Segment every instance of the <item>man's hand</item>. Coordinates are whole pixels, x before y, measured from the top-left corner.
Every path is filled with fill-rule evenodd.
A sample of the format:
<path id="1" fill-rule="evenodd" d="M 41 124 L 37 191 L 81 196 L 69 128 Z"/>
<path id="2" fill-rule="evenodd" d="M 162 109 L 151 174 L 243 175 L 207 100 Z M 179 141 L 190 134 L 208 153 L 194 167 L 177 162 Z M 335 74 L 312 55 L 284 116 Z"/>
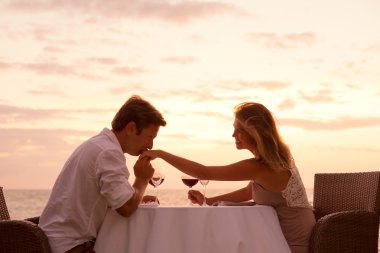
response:
<path id="1" fill-rule="evenodd" d="M 151 164 L 150 161 L 149 157 L 144 157 L 142 158 L 137 160 L 137 161 L 134 166 L 134 173 L 136 177 L 136 178 L 140 178 L 148 180 L 152 177 L 154 173 L 154 169 Z"/>
<path id="2" fill-rule="evenodd" d="M 143 198 L 144 193 L 148 184 L 148 182 L 153 175 L 154 171 L 149 158 L 145 157 L 145 158 L 140 159 L 136 162 L 134 166 L 135 182 L 133 183 L 133 187 L 135 191 L 133 195 L 127 202 L 123 204 L 124 205 L 116 210 L 118 213 L 126 217 L 130 216 L 137 208 L 141 202 Z"/>
<path id="3" fill-rule="evenodd" d="M 156 201 L 156 197 L 151 195 L 145 195 L 142 200 L 142 203 L 147 203 L 154 202 Z M 158 199 L 157 200 L 158 205 L 160 203 Z"/>

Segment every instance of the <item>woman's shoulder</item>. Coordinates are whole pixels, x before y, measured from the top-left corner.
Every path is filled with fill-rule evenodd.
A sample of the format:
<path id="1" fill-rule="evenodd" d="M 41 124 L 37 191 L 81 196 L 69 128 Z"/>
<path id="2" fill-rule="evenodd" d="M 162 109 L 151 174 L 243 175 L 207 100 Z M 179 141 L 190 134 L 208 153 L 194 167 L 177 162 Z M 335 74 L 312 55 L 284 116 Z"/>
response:
<path id="1" fill-rule="evenodd" d="M 250 168 L 251 170 L 255 171 L 255 174 L 260 174 L 265 172 L 271 169 L 270 168 L 267 164 L 266 164 L 261 161 L 261 160 L 254 158 L 249 158 L 247 159 L 241 160 L 241 161 L 237 163 L 241 165 L 241 166 L 245 166 Z"/>

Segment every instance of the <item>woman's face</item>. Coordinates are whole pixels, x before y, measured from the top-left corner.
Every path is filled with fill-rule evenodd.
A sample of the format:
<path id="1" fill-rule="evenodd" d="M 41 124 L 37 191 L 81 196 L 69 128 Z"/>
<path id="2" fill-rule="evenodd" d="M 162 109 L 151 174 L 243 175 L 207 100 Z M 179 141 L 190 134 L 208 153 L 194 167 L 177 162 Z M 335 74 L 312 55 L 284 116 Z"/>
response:
<path id="1" fill-rule="evenodd" d="M 233 126 L 234 127 L 234 131 L 232 137 L 236 138 L 235 139 L 235 144 L 237 149 L 247 149 L 251 151 L 254 151 L 254 141 L 250 135 L 243 129 L 239 121 L 235 119 Z"/>

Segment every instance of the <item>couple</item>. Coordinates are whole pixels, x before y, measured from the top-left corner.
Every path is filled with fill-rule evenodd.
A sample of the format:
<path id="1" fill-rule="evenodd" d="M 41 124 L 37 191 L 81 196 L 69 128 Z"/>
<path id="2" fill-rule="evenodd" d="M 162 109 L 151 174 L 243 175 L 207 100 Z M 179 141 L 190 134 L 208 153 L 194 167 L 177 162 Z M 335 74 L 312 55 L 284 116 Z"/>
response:
<path id="1" fill-rule="evenodd" d="M 277 212 L 283 233 L 293 253 L 308 252 L 308 240 L 316 220 L 308 202 L 305 189 L 289 149 L 279 135 L 275 121 L 270 111 L 259 103 L 242 103 L 235 108 L 234 135 L 237 149 L 248 149 L 252 154 L 252 158 L 223 166 L 206 166 L 161 150 L 152 150 L 154 140 L 161 126 L 165 126 L 166 122 L 159 111 L 147 101 L 137 96 L 131 96 L 119 110 L 112 121 L 112 129 L 105 129 L 79 146 L 68 159 L 56 181 L 47 204 L 41 216 L 39 225 L 47 235 L 53 253 L 75 252 L 93 252 L 93 245 L 108 208 L 115 209 L 121 216 L 129 217 L 144 199 L 144 192 L 154 172 L 150 160 L 160 158 L 185 173 L 201 179 L 228 181 L 250 181 L 246 187 L 230 193 L 205 199 L 209 205 L 216 201 L 232 201 L 239 202 L 253 199 L 256 203 L 273 206 Z M 131 185 L 128 180 L 129 176 L 124 153 L 139 157 L 134 166 L 135 181 Z M 197 191 L 189 191 L 189 198 L 195 203 L 203 203 L 204 196 Z"/>

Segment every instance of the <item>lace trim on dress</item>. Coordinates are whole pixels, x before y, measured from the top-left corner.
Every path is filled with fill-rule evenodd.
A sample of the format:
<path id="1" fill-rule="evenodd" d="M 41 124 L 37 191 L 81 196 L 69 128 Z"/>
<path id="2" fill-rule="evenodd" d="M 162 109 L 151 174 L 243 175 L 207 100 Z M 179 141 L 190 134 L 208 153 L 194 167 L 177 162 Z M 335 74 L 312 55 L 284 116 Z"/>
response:
<path id="1" fill-rule="evenodd" d="M 309 202 L 308 201 L 306 191 L 298 171 L 295 164 L 291 170 L 291 176 L 289 179 L 286 189 L 282 191 L 282 196 L 286 199 L 288 207 L 297 207 L 310 208 L 311 206 Z"/>

